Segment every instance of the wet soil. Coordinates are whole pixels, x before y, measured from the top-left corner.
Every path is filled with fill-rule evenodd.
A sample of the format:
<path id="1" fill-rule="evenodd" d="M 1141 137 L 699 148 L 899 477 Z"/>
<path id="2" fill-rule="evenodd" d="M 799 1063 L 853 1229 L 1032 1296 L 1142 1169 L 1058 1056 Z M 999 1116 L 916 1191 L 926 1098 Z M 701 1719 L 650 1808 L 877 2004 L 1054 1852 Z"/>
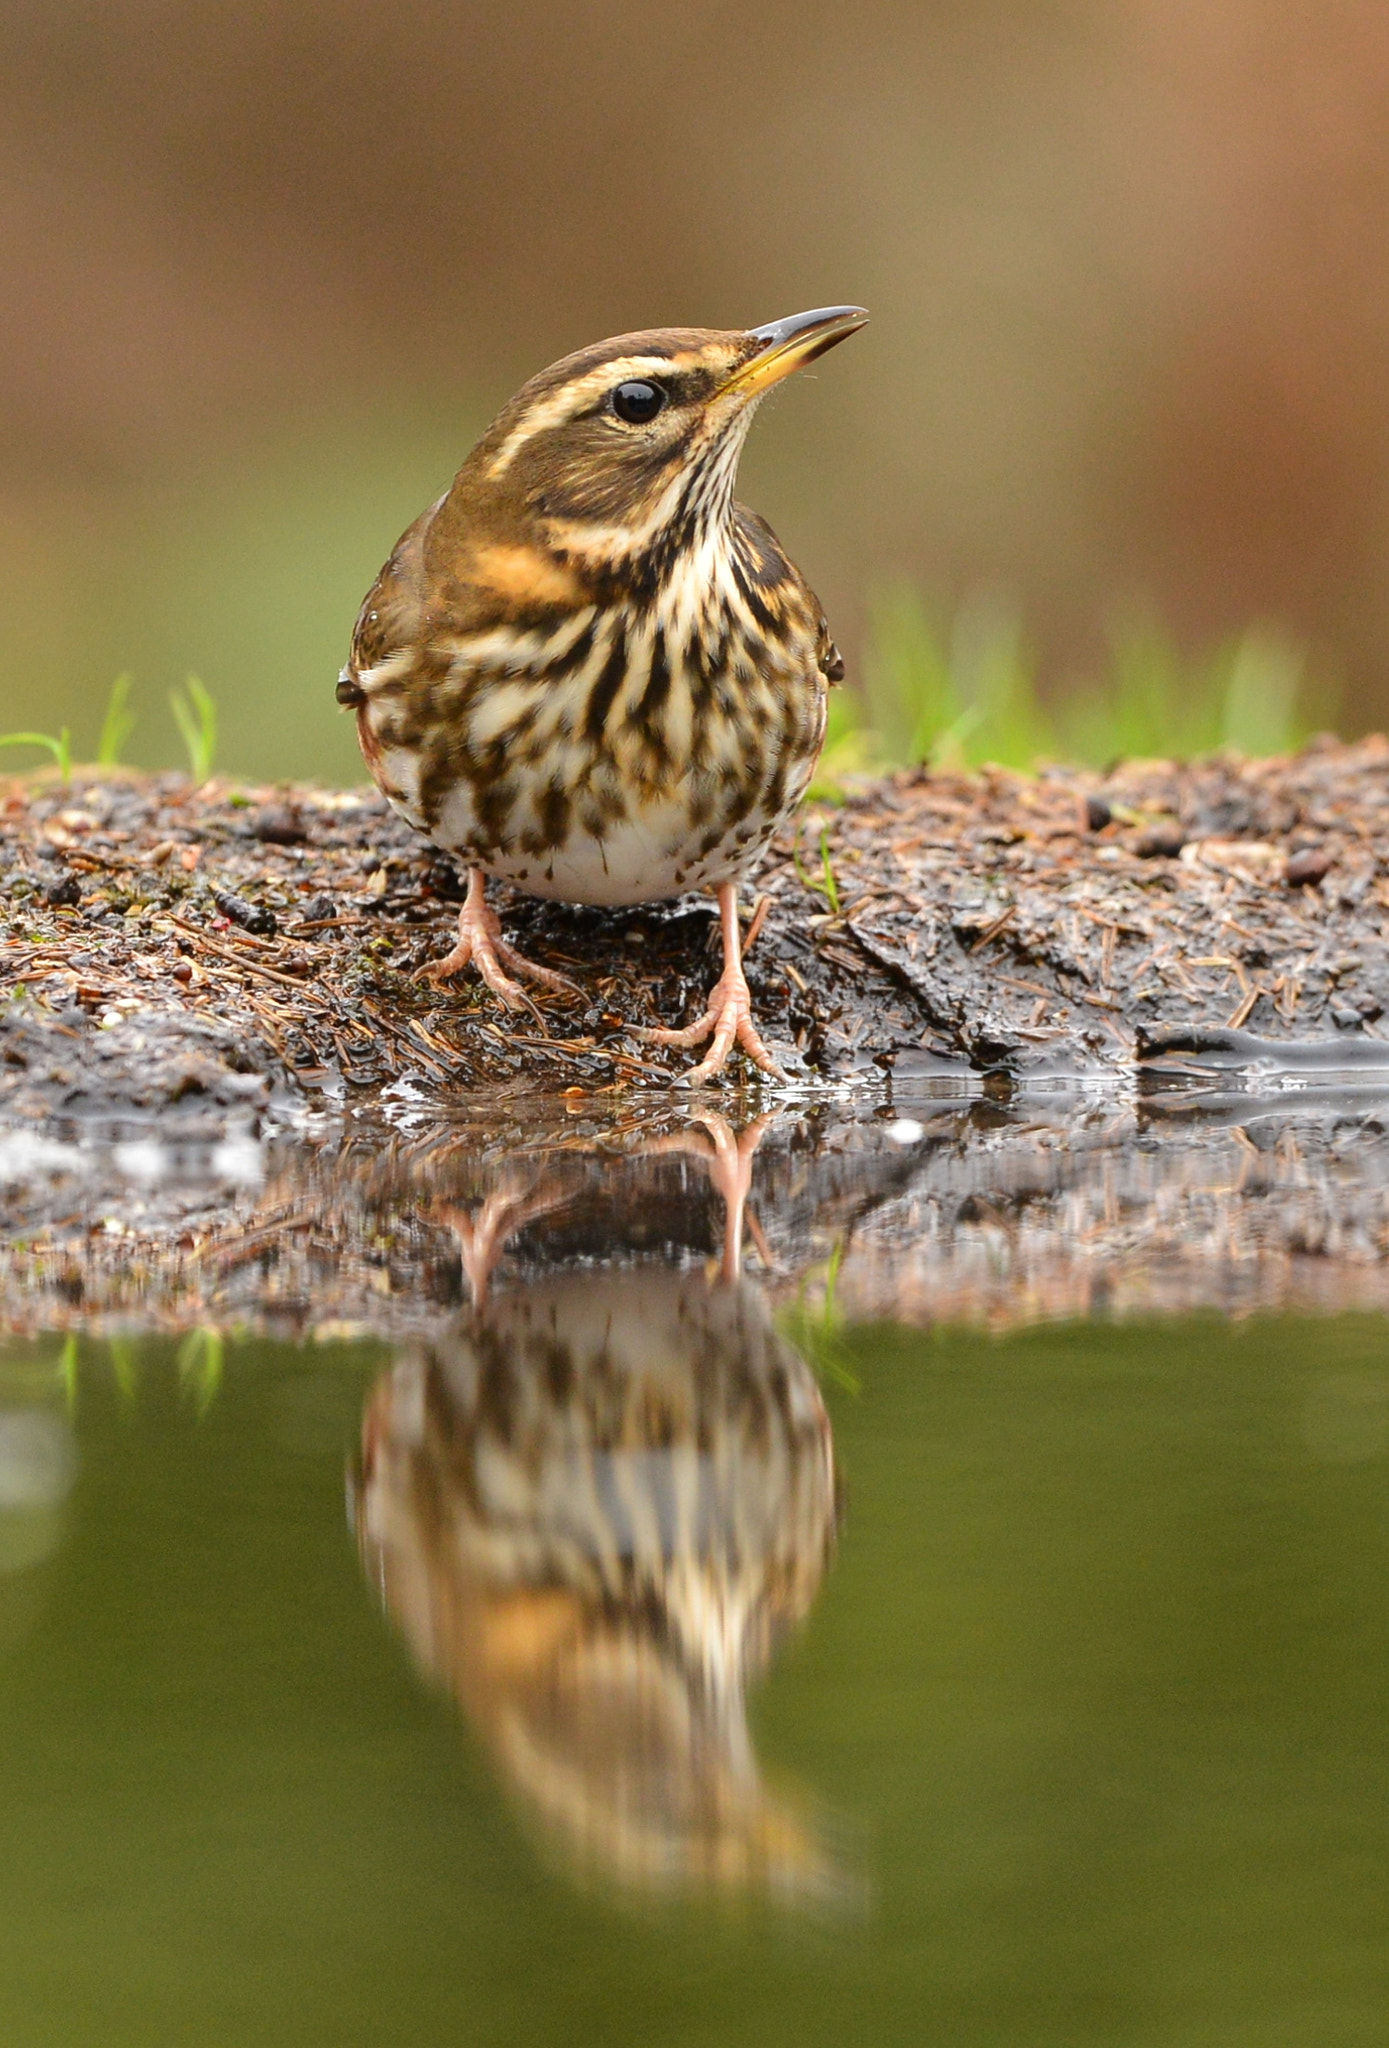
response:
<path id="1" fill-rule="evenodd" d="M 626 1093 L 670 1086 L 689 1060 L 637 1041 L 628 1025 L 692 1021 L 718 971 L 716 923 L 699 898 L 618 914 L 571 909 L 493 890 L 509 935 L 528 955 L 571 976 L 581 992 L 508 1014 L 469 976 L 439 987 L 421 976 L 447 949 L 462 885 L 453 866 L 394 818 L 375 793 L 117 776 L 0 785 L 0 1118 L 33 1131 L 136 1132 L 157 1118 L 163 1136 L 206 1138 L 253 1123 L 261 1131 L 398 1094 Z M 1389 742 L 1377 737 L 1347 747 L 1326 740 L 1287 760 L 1124 763 L 1106 775 L 1059 768 L 1037 776 L 904 773 L 850 790 L 842 804 L 809 806 L 756 878 L 768 906 L 747 966 L 762 1029 L 793 1079 L 899 1083 L 957 1067 L 1023 1083 L 1045 1073 L 1121 1073 L 1230 1031 L 1226 1045 L 1379 1042 L 1389 998 Z"/>

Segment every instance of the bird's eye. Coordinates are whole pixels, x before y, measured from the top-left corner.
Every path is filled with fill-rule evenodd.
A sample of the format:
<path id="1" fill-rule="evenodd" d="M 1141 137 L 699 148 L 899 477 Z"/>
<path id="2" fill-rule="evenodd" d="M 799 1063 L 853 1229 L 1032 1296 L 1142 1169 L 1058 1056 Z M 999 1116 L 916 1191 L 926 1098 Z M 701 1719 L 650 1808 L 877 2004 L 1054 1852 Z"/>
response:
<path id="1" fill-rule="evenodd" d="M 616 387 L 611 394 L 611 408 L 618 418 L 629 424 L 642 425 L 654 419 L 668 402 L 668 394 L 660 385 L 644 380 L 628 380 Z"/>

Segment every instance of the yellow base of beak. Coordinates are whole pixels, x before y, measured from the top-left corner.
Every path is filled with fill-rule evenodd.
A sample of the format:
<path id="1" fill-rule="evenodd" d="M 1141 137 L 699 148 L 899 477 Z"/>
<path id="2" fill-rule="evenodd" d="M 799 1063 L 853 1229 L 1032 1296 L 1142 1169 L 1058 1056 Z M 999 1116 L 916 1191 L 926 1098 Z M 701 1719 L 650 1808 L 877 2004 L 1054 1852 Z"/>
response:
<path id="1" fill-rule="evenodd" d="M 745 399 L 756 397 L 863 326 L 870 316 L 860 307 L 832 307 L 801 313 L 750 331 L 764 344 L 761 350 L 733 373 L 723 386 L 721 396 L 737 395 Z"/>

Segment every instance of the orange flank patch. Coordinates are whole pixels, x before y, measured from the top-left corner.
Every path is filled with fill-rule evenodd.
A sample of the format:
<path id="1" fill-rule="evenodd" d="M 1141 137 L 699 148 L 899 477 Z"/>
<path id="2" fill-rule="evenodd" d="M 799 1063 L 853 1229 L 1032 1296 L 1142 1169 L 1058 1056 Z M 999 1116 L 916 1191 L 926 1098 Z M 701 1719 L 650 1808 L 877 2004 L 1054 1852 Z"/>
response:
<path id="1" fill-rule="evenodd" d="M 473 579 L 519 607 L 531 605 L 579 605 L 586 601 L 586 592 L 571 568 L 529 544 L 493 544 L 478 547 L 473 560 Z"/>

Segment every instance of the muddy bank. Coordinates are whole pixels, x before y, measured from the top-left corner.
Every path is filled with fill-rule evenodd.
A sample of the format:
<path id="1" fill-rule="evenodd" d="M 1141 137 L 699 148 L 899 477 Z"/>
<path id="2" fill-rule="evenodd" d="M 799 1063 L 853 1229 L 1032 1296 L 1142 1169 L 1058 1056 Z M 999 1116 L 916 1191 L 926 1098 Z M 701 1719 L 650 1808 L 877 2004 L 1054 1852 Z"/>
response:
<path id="1" fill-rule="evenodd" d="M 0 804 L 0 1118 L 41 1130 L 137 1128 L 157 1116 L 162 1132 L 201 1137 L 371 1102 L 402 1088 L 428 1096 L 477 1091 L 626 1091 L 670 1084 L 687 1062 L 632 1039 L 628 1024 L 691 1020 L 717 971 L 715 921 L 699 899 L 620 914 L 585 912 L 495 892 L 511 937 L 579 983 L 580 999 L 539 995 L 535 1011 L 509 1016 L 470 978 L 440 990 L 419 973 L 446 950 L 460 888 L 454 869 L 391 816 L 375 793 L 122 777 L 7 783 Z M 1378 737 L 1349 747 L 1324 742 L 1289 760 L 1127 763 L 1110 773 L 895 775 L 808 810 L 756 879 L 770 904 L 747 967 L 762 1024 L 790 1074 L 806 1079 L 911 1080 L 953 1064 L 1006 1076 L 1122 1070 L 1164 1040 L 1226 1027 L 1272 1041 L 1379 1039 L 1389 991 L 1384 915 L 1389 889 L 1389 744 Z"/>

